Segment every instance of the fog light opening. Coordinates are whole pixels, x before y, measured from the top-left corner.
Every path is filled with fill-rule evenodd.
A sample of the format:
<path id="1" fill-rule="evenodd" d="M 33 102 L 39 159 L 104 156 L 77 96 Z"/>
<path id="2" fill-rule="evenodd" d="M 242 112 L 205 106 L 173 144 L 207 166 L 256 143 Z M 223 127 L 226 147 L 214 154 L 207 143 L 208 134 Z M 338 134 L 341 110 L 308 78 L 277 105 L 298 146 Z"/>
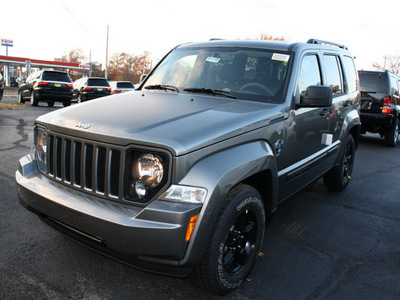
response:
<path id="1" fill-rule="evenodd" d="M 136 195 L 140 198 L 138 199 L 143 199 L 146 195 L 147 194 L 147 190 L 145 184 L 141 181 L 137 181 L 134 183 Z"/>

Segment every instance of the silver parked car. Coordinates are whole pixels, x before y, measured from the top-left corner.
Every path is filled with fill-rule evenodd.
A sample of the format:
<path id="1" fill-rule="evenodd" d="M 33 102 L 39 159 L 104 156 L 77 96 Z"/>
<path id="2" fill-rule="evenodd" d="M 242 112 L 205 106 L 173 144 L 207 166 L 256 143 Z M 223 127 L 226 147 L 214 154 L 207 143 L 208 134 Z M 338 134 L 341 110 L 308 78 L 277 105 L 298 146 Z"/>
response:
<path id="1" fill-rule="evenodd" d="M 52 112 L 38 118 L 35 124 L 35 150 L 20 160 L 16 178 L 20 203 L 39 216 L 43 221 L 80 242 L 101 252 L 145 270 L 182 277 L 191 274 L 196 284 L 214 293 L 227 294 L 244 283 L 256 260 L 263 242 L 266 222 L 281 202 L 322 176 L 329 190 L 341 191 L 349 184 L 360 133 L 360 98 L 358 78 L 352 55 L 345 46 L 313 39 L 306 43 L 292 43 L 257 41 L 219 41 L 180 45 L 174 49 L 150 72 L 137 91 L 108 97 Z"/>

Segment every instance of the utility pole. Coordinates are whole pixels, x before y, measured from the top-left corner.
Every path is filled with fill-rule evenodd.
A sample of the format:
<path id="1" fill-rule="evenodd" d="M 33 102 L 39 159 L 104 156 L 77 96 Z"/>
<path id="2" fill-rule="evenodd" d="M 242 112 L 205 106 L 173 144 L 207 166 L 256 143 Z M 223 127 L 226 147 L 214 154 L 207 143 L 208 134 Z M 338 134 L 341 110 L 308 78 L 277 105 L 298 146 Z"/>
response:
<path id="1" fill-rule="evenodd" d="M 105 77 L 108 81 L 108 48 L 109 32 L 109 25 L 107 25 L 107 34 L 106 49 L 106 55 L 105 70 Z"/>

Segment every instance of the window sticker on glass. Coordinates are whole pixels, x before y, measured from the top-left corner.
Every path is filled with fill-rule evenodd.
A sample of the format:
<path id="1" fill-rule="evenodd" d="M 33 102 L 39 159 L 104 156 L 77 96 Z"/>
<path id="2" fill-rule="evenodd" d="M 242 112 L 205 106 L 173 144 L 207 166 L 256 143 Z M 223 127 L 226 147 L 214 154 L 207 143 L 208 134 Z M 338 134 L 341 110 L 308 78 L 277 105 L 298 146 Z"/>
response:
<path id="1" fill-rule="evenodd" d="M 274 53 L 271 59 L 274 60 L 279 61 L 288 62 L 288 61 L 290 57 L 290 55 L 277 53 Z"/>
<path id="2" fill-rule="evenodd" d="M 214 57 L 207 57 L 205 61 L 208 62 L 214 63 L 218 63 L 220 60 L 220 58 Z"/>

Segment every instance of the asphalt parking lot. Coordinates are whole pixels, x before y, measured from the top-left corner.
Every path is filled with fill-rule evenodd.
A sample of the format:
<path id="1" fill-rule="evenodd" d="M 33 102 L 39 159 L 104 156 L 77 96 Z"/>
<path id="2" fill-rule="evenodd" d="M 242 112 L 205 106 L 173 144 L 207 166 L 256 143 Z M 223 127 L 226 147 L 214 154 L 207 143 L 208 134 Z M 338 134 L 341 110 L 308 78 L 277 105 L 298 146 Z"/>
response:
<path id="1" fill-rule="evenodd" d="M 358 150 L 352 180 L 347 189 L 341 193 L 329 193 L 320 180 L 282 205 L 268 225 L 261 254 L 255 267 L 244 285 L 226 297 L 215 297 L 193 286 L 189 278 L 179 279 L 146 273 L 112 260 L 79 245 L 44 224 L 34 215 L 19 205 L 14 176 L 18 160 L 29 152 L 33 139 L 33 124 L 36 117 L 61 106 L 51 108 L 44 106 L 35 107 L 28 106 L 10 110 L 0 110 L 0 186 L 2 193 L 0 207 L 0 299 L 222 299 L 400 299 L 400 145 L 394 148 L 385 147 L 383 140 L 376 135 L 363 136 Z M 17 102 L 16 98 L 6 96 L 1 102 Z"/>

